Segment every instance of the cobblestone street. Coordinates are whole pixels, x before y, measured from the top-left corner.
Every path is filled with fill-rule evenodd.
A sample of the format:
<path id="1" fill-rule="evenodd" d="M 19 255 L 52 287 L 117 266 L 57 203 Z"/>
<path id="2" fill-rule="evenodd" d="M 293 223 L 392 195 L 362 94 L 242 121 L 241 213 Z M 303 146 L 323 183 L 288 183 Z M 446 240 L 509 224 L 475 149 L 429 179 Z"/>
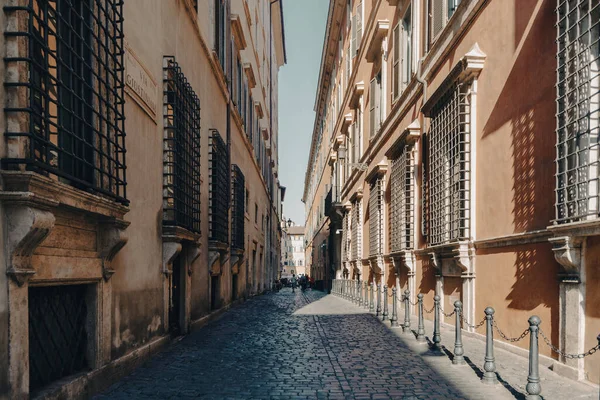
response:
<path id="1" fill-rule="evenodd" d="M 96 399 L 181 398 L 232 399 L 461 399 L 501 399 L 524 398 L 522 385 L 513 384 L 521 370 L 499 370 L 502 384 L 490 387 L 481 383 L 478 377 L 475 354 L 470 366 L 452 367 L 447 355 L 436 355 L 415 344 L 414 337 L 389 328 L 373 316 L 345 300 L 314 291 L 292 293 L 289 288 L 280 292 L 256 297 L 229 311 L 217 320 L 169 347 L 131 375 L 111 387 Z M 544 399 L 564 399 L 597 398 L 597 391 L 589 386 L 566 380 L 548 371 L 543 371 L 542 380 Z M 466 338 L 467 357 L 469 348 L 480 341 Z"/>

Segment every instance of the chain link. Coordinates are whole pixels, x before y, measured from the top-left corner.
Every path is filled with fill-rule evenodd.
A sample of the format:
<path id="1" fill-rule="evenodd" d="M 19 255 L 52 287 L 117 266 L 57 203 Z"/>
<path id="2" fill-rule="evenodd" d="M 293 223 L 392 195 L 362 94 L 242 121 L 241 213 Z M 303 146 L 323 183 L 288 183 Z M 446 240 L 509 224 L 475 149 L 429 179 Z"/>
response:
<path id="1" fill-rule="evenodd" d="M 544 333 L 540 327 L 539 332 L 543 339 L 546 344 L 552 351 L 561 356 L 567 359 L 582 359 L 585 357 L 593 354 L 600 350 L 600 343 L 586 352 L 578 354 L 569 354 L 562 351 L 551 344 L 551 342 Z"/>
<path id="2" fill-rule="evenodd" d="M 417 306 L 418 305 L 418 301 L 414 303 L 409 300 L 409 304 L 411 304 L 413 306 Z"/>
<path id="3" fill-rule="evenodd" d="M 454 315 L 456 311 L 454 310 L 453 312 L 449 313 L 450 314 L 444 312 L 444 311 L 440 306 L 440 310 L 442 314 L 446 317 L 448 317 L 448 318 L 453 316 Z"/>
<path id="4" fill-rule="evenodd" d="M 517 337 L 511 338 L 504 334 L 499 328 L 495 320 L 493 320 L 492 323 L 493 326 L 500 336 L 505 340 L 511 343 L 517 342 L 525 338 L 529 333 L 529 328 L 525 329 L 521 335 Z"/>
<path id="5" fill-rule="evenodd" d="M 461 313 L 460 317 L 463 323 L 472 329 L 476 330 L 477 329 L 484 325 L 486 321 L 486 319 L 484 316 L 483 318 L 477 325 L 473 325 L 468 322 L 464 317 L 464 314 Z"/>

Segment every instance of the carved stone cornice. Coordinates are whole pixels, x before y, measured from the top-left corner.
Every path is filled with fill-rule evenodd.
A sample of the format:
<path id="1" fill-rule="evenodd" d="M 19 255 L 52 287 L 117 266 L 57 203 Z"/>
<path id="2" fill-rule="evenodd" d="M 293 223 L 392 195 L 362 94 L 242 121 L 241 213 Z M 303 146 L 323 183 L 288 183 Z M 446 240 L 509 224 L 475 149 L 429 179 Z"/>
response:
<path id="1" fill-rule="evenodd" d="M 374 166 L 372 170 L 370 171 L 365 179 L 366 182 L 372 182 L 376 179 L 378 179 L 384 176 L 387 171 L 388 167 L 387 161 L 383 160 L 378 163 L 378 164 Z"/>
<path id="2" fill-rule="evenodd" d="M 562 236 L 560 237 L 554 237 L 549 239 L 554 253 L 554 257 L 561 267 L 561 271 L 559 274 L 559 278 L 564 282 L 580 282 L 580 273 L 582 264 L 581 255 L 581 251 L 584 237 L 578 236 Z"/>
<path id="3" fill-rule="evenodd" d="M 0 194 L 0 198 L 4 203 L 11 202 L 26 202 L 33 205 L 37 208 L 46 208 L 60 206 L 65 206 L 79 210 L 83 212 L 110 218 L 123 219 L 129 208 L 119 203 L 104 197 L 86 192 L 48 177 L 29 171 L 0 171 L 2 179 L 2 190 Z"/>
<path id="4" fill-rule="evenodd" d="M 115 272 L 112 266 L 112 262 L 117 253 L 124 247 L 128 240 L 128 238 L 125 230 L 129 224 L 129 222 L 114 219 L 114 220 L 101 221 L 100 226 L 98 240 L 98 245 L 99 255 L 102 261 L 102 272 L 105 282 L 109 280 Z"/>
<path id="5" fill-rule="evenodd" d="M 6 206 L 8 264 L 6 273 L 21 287 L 35 272 L 31 264 L 31 257 L 36 248 L 40 245 L 54 227 L 55 221 L 54 215 L 49 211 L 26 206 L 12 205 Z"/>
<path id="6" fill-rule="evenodd" d="M 387 35 L 390 28 L 390 22 L 387 20 L 378 20 L 375 24 L 373 32 L 367 47 L 365 58 L 367 62 L 372 63 L 376 60 L 377 56 L 382 53 L 382 44 L 383 40 Z"/>
<path id="7" fill-rule="evenodd" d="M 421 254 L 426 253 L 431 259 L 432 264 L 439 274 L 446 276 L 473 276 L 475 272 L 473 260 L 475 252 L 475 248 L 473 242 L 469 241 L 459 241 L 430 247 L 418 252 Z"/>
<path id="8" fill-rule="evenodd" d="M 359 101 L 360 97 L 364 94 L 364 83 L 365 82 L 361 81 L 354 85 L 354 87 L 349 101 L 349 105 L 351 109 L 357 109 L 359 105 Z"/>

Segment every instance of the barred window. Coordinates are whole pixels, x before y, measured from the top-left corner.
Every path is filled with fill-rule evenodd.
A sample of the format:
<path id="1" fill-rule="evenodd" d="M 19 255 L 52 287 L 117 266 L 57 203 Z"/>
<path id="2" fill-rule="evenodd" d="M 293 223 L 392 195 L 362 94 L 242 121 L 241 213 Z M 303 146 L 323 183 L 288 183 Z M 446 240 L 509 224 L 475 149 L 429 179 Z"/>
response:
<path id="1" fill-rule="evenodd" d="M 557 138 L 556 223 L 565 223 L 597 218 L 599 210 L 600 121 L 600 0 L 559 0 L 557 11 L 558 58 L 557 81 Z"/>
<path id="2" fill-rule="evenodd" d="M 370 256 L 380 255 L 383 254 L 383 231 L 384 199 L 384 190 L 383 179 L 382 177 L 374 179 L 370 186 L 369 205 L 369 240 Z"/>
<path id="3" fill-rule="evenodd" d="M 342 251 L 341 260 L 343 261 L 347 261 L 349 252 L 348 254 L 349 246 L 348 248 L 349 227 L 348 225 L 349 213 L 345 213 L 342 222 L 342 247 L 341 245 Z"/>
<path id="4" fill-rule="evenodd" d="M 383 112 L 382 107 L 382 97 L 383 93 L 382 88 L 382 76 L 380 70 L 375 77 L 371 80 L 370 85 L 369 99 L 370 107 L 370 137 L 373 138 L 379 131 L 383 120 L 382 115 Z"/>
<path id="5" fill-rule="evenodd" d="M 358 260 L 362 258 L 362 200 L 355 200 L 352 206 L 351 233 L 352 237 L 351 244 L 352 260 Z"/>
<path id="6" fill-rule="evenodd" d="M 467 85 L 455 82 L 433 107 L 430 114 L 431 122 L 428 141 L 429 163 L 428 168 L 429 216 L 429 232 L 428 241 L 431 246 L 469 238 L 470 234 L 470 141 L 469 108 L 467 92 Z"/>
<path id="7" fill-rule="evenodd" d="M 105 195 L 126 205 L 124 105 L 122 0 L 90 0 L 85 2 L 76 0 L 29 0 L 25 7 L 9 5 L 3 7 L 7 16 L 28 19 L 8 25 L 28 30 L 4 32 L 8 40 L 20 41 L 8 53 L 5 61 L 9 66 L 13 63 L 26 66 L 27 70 L 20 75 L 21 81 L 4 84 L 13 92 L 11 106 L 4 109 L 10 119 L 15 118 L 24 122 L 10 123 L 6 136 L 11 143 L 23 141 L 20 150 L 26 152 L 13 158 L 2 159 L 5 168 L 16 169 L 23 165 L 28 169 L 57 178 L 76 187 Z M 24 103 L 18 104 L 20 98 Z"/>
<path id="8" fill-rule="evenodd" d="M 414 161 L 413 146 L 404 146 L 399 154 L 394 157 L 391 162 L 391 211 L 390 226 L 391 232 L 390 242 L 391 252 L 394 253 L 401 251 L 410 250 L 414 248 L 414 171 Z"/>
<path id="9" fill-rule="evenodd" d="M 182 72 L 177 62 L 171 57 L 165 57 L 163 69 L 164 133 L 163 179 L 163 224 L 180 226 L 193 232 L 200 232 L 200 102 L 198 97 Z"/>
<path id="10" fill-rule="evenodd" d="M 232 234 L 231 232 L 232 240 L 232 248 L 240 250 L 244 250 L 244 227 L 245 221 L 244 210 L 245 198 L 244 200 L 245 188 L 245 178 L 239 167 L 236 165 L 232 165 Z"/>
<path id="11" fill-rule="evenodd" d="M 209 140 L 209 159 L 210 165 L 209 169 L 210 181 L 209 202 L 210 200 L 209 219 L 209 228 L 210 226 L 209 240 L 225 244 L 229 243 L 229 235 L 228 228 L 229 224 L 228 217 L 230 193 L 230 181 L 229 156 L 227 146 L 219 133 L 216 129 L 211 129 Z"/>

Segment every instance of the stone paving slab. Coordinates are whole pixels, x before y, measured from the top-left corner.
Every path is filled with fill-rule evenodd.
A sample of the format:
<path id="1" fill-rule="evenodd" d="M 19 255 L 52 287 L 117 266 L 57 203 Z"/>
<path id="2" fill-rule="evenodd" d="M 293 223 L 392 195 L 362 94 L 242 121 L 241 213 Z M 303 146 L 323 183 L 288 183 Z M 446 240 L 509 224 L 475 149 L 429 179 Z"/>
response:
<path id="1" fill-rule="evenodd" d="M 390 328 L 369 313 L 348 301 L 316 291 L 292 293 L 290 288 L 278 292 L 256 297 L 226 312 L 218 319 L 170 346 L 132 374 L 112 386 L 96 399 L 173 399 L 190 398 L 213 399 L 495 399 L 518 399 L 522 391 L 507 377 L 508 385 L 487 386 L 482 384 L 471 367 L 452 368 L 446 355 L 432 355 L 412 337 Z M 465 338 L 465 350 L 474 365 L 479 365 L 479 354 L 469 352 L 482 344 L 479 340 Z M 575 399 L 578 393 L 586 393 L 575 385 L 568 398 Z M 443 343 L 451 342 L 444 331 Z M 478 345 L 468 343 L 471 339 Z"/>

